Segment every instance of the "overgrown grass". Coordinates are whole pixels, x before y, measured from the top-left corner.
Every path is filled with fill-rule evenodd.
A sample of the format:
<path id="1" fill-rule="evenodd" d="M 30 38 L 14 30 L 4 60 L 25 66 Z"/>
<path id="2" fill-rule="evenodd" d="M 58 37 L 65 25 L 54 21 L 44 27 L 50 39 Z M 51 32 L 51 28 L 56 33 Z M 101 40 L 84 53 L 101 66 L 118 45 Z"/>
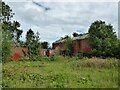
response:
<path id="1" fill-rule="evenodd" d="M 98 58 L 94 58 L 88 59 L 84 58 L 83 60 L 80 60 L 75 63 L 76 66 L 77 64 L 77 67 L 87 67 L 100 68 L 117 68 L 118 66 L 118 60 L 114 58 L 110 59 L 112 58 L 102 59 Z"/>
<path id="2" fill-rule="evenodd" d="M 80 60 L 76 60 L 76 59 L 74 56 L 73 58 L 65 57 L 65 58 L 60 56 L 59 57 L 55 57 L 55 60 L 53 61 L 48 60 L 34 61 L 24 61 L 14 62 L 10 62 L 3 64 L 3 87 L 16 88 L 117 88 L 118 86 L 118 60 L 114 59 L 107 59 L 105 60 L 96 58 L 92 59 L 84 58 Z"/>

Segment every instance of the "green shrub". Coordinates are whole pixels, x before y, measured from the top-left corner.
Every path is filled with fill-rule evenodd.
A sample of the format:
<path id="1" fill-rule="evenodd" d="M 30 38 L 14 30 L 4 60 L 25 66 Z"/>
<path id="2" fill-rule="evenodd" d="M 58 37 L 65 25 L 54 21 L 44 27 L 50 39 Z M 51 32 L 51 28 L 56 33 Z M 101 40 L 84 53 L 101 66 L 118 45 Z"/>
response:
<path id="1" fill-rule="evenodd" d="M 30 58 L 34 61 L 41 61 L 41 56 L 37 55 L 35 56 L 32 57 L 34 58 Z"/>
<path id="2" fill-rule="evenodd" d="M 118 39 L 114 31 L 114 29 L 112 25 L 110 24 L 105 23 L 107 22 L 100 20 L 96 20 L 98 21 L 93 22 L 90 27 L 88 31 L 89 33 L 89 41 L 92 48 L 92 54 L 95 56 L 104 58 L 109 57 L 116 57 L 116 54 L 119 54 L 118 49 L 120 49 L 119 45 L 118 47 L 119 44 Z"/>
<path id="3" fill-rule="evenodd" d="M 58 74 L 53 74 L 55 75 L 52 74 L 48 75 L 46 79 L 49 80 L 49 85 L 46 87 L 53 88 L 51 87 L 58 88 L 64 88 L 65 86 L 68 82 L 68 77 L 67 79 L 66 75 L 60 73 Z"/>
<path id="4" fill-rule="evenodd" d="M 91 58 L 92 54 L 91 56 L 91 53 L 78 52 L 76 56 L 78 60 L 79 59 L 83 59 L 84 57 Z"/>
<path id="5" fill-rule="evenodd" d="M 41 57 L 41 61 L 50 61 L 50 58 L 46 56 L 45 57 Z"/>
<path id="6" fill-rule="evenodd" d="M 84 57 L 82 52 L 78 52 L 77 55 L 78 59 L 82 59 Z"/>
<path id="7" fill-rule="evenodd" d="M 2 39 L 0 41 L 2 40 L 2 61 L 5 62 L 10 61 L 10 56 L 12 44 L 12 41 L 10 39 L 10 34 L 5 32 L 2 32 Z M 7 36 L 9 37 L 6 37 Z"/>
<path id="8" fill-rule="evenodd" d="M 51 61 L 56 61 L 57 60 L 57 56 L 53 56 L 51 57 L 50 58 Z"/>

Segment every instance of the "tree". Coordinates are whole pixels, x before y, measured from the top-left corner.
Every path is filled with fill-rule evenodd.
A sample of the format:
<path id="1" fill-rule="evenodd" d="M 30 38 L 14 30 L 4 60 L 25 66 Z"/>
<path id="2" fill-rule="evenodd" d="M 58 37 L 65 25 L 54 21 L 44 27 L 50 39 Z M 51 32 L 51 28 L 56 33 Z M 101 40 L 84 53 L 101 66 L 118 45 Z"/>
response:
<path id="1" fill-rule="evenodd" d="M 115 57 L 115 50 L 116 50 L 118 46 L 118 42 L 117 37 L 113 31 L 114 30 L 112 25 L 109 24 L 108 26 L 105 22 L 106 21 L 103 21 L 99 20 L 101 21 L 96 21 L 92 23 L 89 29 L 90 41 L 90 43 L 92 47 L 92 51 L 93 55 L 100 57 L 102 56 L 103 57 L 107 57 L 107 56 L 111 57 Z"/>
<path id="2" fill-rule="evenodd" d="M 34 35 L 34 31 L 33 33 L 32 29 L 30 29 L 27 31 L 26 38 L 26 46 L 28 46 L 29 47 L 31 43 L 35 38 Z"/>
<path id="3" fill-rule="evenodd" d="M 42 42 L 41 44 L 41 48 L 48 49 L 49 43 L 45 41 L 46 42 Z"/>
<path id="4" fill-rule="evenodd" d="M 2 11 L 1 22 L 0 20 L 2 27 L 2 37 L 0 41 L 2 42 L 2 60 L 4 60 L 4 61 L 9 59 L 10 57 L 11 48 L 13 44 L 14 39 L 15 40 L 19 41 L 19 39 L 22 33 L 22 30 L 18 29 L 20 27 L 20 23 L 16 21 L 11 20 L 12 16 L 13 18 L 14 13 L 13 13 L 11 8 L 8 6 L 10 5 L 8 5 L 3 2 L 2 3 Z"/>
<path id="5" fill-rule="evenodd" d="M 33 33 L 32 29 L 29 29 L 27 32 L 26 36 L 26 40 L 25 44 L 27 48 L 28 46 L 28 55 L 31 59 L 32 58 L 34 57 L 32 56 L 39 55 L 39 51 L 40 43 L 39 42 L 40 38 L 39 37 L 39 33 L 37 32 L 35 36 L 34 31 Z"/>
<path id="6" fill-rule="evenodd" d="M 20 26 L 20 23 L 18 21 L 14 21 L 12 24 L 12 29 L 11 33 L 13 36 L 13 40 L 17 40 L 15 41 L 20 42 L 20 40 L 19 39 L 23 31 L 17 28 L 21 27 Z"/>
<path id="7" fill-rule="evenodd" d="M 73 37 L 75 37 L 79 36 L 79 34 L 75 32 L 71 35 L 73 35 Z"/>
<path id="8" fill-rule="evenodd" d="M 2 59 L 2 28 L 0 24 L 0 64 L 2 61 L 1 62 Z"/>
<path id="9" fill-rule="evenodd" d="M 115 49 L 117 50 L 114 50 L 116 58 L 120 59 L 120 40 L 118 40 L 118 44 L 119 43 L 117 48 Z"/>
<path id="10" fill-rule="evenodd" d="M 64 39 L 68 39 L 70 37 L 67 35 L 65 35 Z"/>
<path id="11" fill-rule="evenodd" d="M 11 40 L 14 40 L 19 41 L 19 39 L 23 31 L 17 28 L 21 27 L 20 26 L 20 23 L 17 21 L 12 21 L 11 18 L 13 17 L 14 13 L 13 13 L 11 8 L 3 2 L 2 3 L 2 22 L 1 20 L 2 24 L 2 30 L 3 28 L 4 32 L 6 32 L 10 33 L 10 36 Z M 7 35 L 6 34 L 6 36 L 7 36 Z"/>
<path id="12" fill-rule="evenodd" d="M 61 37 L 61 40 L 69 38 L 69 36 L 67 35 L 63 36 L 65 37 Z"/>
<path id="13" fill-rule="evenodd" d="M 6 5 L 3 1 L 2 4 L 2 14 L 1 19 L 2 17 L 1 21 L 2 29 L 1 28 L 2 34 L 2 39 L 1 37 L 2 47 L 2 61 L 5 61 L 9 59 L 10 58 L 10 54 L 11 50 L 10 52 L 11 46 L 11 38 L 10 40 L 11 36 L 9 30 L 10 30 L 11 24 L 10 20 L 8 20 L 12 17 L 13 17 L 12 11 L 8 5 Z"/>
<path id="14" fill-rule="evenodd" d="M 40 52 L 39 50 L 40 46 L 40 41 L 39 43 L 40 38 L 39 35 L 40 35 L 38 31 L 35 36 L 35 40 L 33 42 L 34 46 L 34 50 L 32 51 L 34 51 L 34 55 L 40 55 L 39 51 Z"/>
<path id="15" fill-rule="evenodd" d="M 73 48 L 73 39 L 72 41 L 71 37 L 68 37 L 65 42 L 65 55 L 70 56 L 72 56 Z"/>

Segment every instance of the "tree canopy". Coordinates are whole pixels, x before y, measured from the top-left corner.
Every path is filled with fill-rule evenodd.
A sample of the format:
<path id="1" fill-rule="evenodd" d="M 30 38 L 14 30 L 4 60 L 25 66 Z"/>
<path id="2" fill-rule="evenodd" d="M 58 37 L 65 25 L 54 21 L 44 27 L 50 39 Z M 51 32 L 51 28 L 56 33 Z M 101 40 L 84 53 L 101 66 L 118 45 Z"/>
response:
<path id="1" fill-rule="evenodd" d="M 11 46 L 15 45 L 14 44 L 14 40 L 15 41 L 19 42 L 19 39 L 23 31 L 19 29 L 20 25 L 21 24 L 17 21 L 12 20 L 14 13 L 13 13 L 11 8 L 8 6 L 10 5 L 8 5 L 3 2 L 2 3 L 2 14 L 1 18 L 2 32 L 2 36 L 1 40 L 2 44 L 2 60 L 4 60 L 4 61 L 8 59 L 9 57 L 10 59 Z"/>
<path id="2" fill-rule="evenodd" d="M 65 55 L 70 56 L 72 56 L 73 50 L 73 41 L 71 37 L 67 37 L 69 38 L 66 38 L 65 45 Z"/>
<path id="3" fill-rule="evenodd" d="M 75 37 L 79 36 L 79 34 L 75 32 L 71 35 L 73 35 L 73 37 Z"/>
<path id="4" fill-rule="evenodd" d="M 94 22 L 93 22 L 90 27 L 89 30 L 90 39 L 90 43 L 92 47 L 92 52 L 95 56 L 99 56 L 100 58 L 100 56 L 105 57 L 109 56 L 110 57 L 114 57 L 116 52 L 115 50 L 117 50 L 118 46 L 118 40 L 113 28 L 113 26 L 109 24 L 106 24 L 105 21 L 98 20 Z"/>
<path id="5" fill-rule="evenodd" d="M 41 42 L 41 48 L 48 49 L 49 45 L 49 43 L 45 41 L 46 42 Z"/>
<path id="6" fill-rule="evenodd" d="M 27 32 L 26 36 L 26 40 L 25 44 L 27 48 L 28 46 L 28 56 L 31 57 L 37 55 L 39 55 L 40 42 L 39 41 L 40 39 L 38 31 L 36 34 L 31 30 L 33 29 L 29 29 Z"/>
<path id="7" fill-rule="evenodd" d="M 8 6 L 10 5 L 8 5 L 3 2 L 2 3 L 2 22 L 1 20 L 2 24 L 3 33 L 6 32 L 8 33 L 6 34 L 10 33 L 9 38 L 10 36 L 11 40 L 15 40 L 19 42 L 20 40 L 19 39 L 23 31 L 20 29 L 19 30 L 20 25 L 21 24 L 17 21 L 10 20 L 13 18 L 14 14 L 12 11 L 12 9 Z M 7 35 L 6 36 L 7 38 Z"/>

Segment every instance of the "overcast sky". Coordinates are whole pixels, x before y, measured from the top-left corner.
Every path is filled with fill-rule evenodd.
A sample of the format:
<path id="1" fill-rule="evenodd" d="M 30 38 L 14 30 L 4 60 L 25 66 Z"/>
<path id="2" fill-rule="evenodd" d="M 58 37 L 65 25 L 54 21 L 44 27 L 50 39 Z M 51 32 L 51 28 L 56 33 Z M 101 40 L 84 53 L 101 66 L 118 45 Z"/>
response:
<path id="1" fill-rule="evenodd" d="M 31 1 L 27 2 L 9 2 L 9 0 L 6 1 L 6 2 L 12 9 L 15 14 L 13 18 L 21 23 L 21 28 L 22 28 L 24 32 L 23 32 L 21 40 L 25 40 L 26 31 L 31 28 L 34 32 L 37 32 L 37 30 L 40 34 L 41 41 L 47 41 L 51 44 L 53 42 L 66 35 L 70 35 L 74 32 L 83 33 L 87 33 L 90 25 L 91 25 L 91 23 L 97 20 L 101 20 L 106 21 L 107 24 L 112 24 L 117 34 L 118 32 L 118 3 L 116 2 L 36 2 L 46 7 L 50 8 L 50 10 L 45 11 L 45 9 L 36 5 Z"/>

